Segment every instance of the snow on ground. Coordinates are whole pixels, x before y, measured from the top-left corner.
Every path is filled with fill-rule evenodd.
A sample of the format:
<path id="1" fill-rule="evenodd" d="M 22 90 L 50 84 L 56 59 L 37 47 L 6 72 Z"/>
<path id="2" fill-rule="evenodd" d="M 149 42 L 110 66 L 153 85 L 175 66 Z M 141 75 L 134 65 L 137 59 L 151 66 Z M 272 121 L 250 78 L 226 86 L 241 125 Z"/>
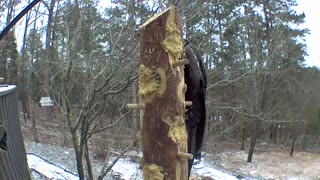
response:
<path id="1" fill-rule="evenodd" d="M 200 163 L 193 166 L 192 171 L 192 175 L 195 176 L 200 176 L 209 177 L 218 180 L 238 180 L 238 178 L 230 174 L 217 169 L 206 163 L 202 161 Z"/>
<path id="2" fill-rule="evenodd" d="M 207 163 L 202 161 L 200 163 L 196 164 L 193 166 L 191 176 L 197 177 L 199 176 L 204 177 L 208 177 L 217 180 L 239 180 L 238 178 L 228 173 L 211 166 Z M 112 169 L 114 173 L 121 175 L 122 178 L 128 180 L 133 180 L 142 179 L 142 173 L 140 169 L 139 168 L 139 164 L 131 161 L 130 159 L 126 158 L 119 160 Z"/>
<path id="3" fill-rule="evenodd" d="M 32 154 L 27 154 L 27 156 L 29 167 L 31 170 L 35 171 L 40 174 L 48 178 L 48 179 L 57 180 L 55 179 L 64 180 L 62 179 L 71 180 L 76 180 L 80 179 L 75 175 L 71 173 L 66 170 L 59 167 L 55 165 L 36 155 Z"/>
<path id="4" fill-rule="evenodd" d="M 122 158 L 124 159 L 119 159 L 117 163 L 113 166 L 112 170 L 114 175 L 116 175 L 124 179 L 129 180 L 135 180 L 142 179 L 142 173 L 139 167 L 139 164 L 130 160 L 129 158 Z M 110 162 L 111 164 L 111 161 Z"/>
<path id="5" fill-rule="evenodd" d="M 27 142 L 25 143 L 28 154 L 28 159 L 29 167 L 33 170 L 44 175 L 50 179 L 76 179 L 78 178 L 73 174 L 77 174 L 76 169 L 75 158 L 74 153 L 72 148 L 68 148 L 56 146 L 48 145 L 32 142 Z M 116 163 L 112 169 L 113 173 L 113 177 L 118 177 L 122 179 L 129 180 L 137 180 L 142 179 L 142 173 L 138 163 L 127 157 L 133 156 L 137 156 L 141 158 L 142 154 L 138 154 L 134 151 L 129 151 L 126 158 L 122 158 Z M 192 176 L 199 176 L 212 178 L 218 180 L 237 180 L 236 177 L 226 172 L 219 170 L 205 162 L 201 162 L 193 166 Z M 95 162 L 93 167 L 95 177 L 97 177 L 99 171 L 102 165 L 102 162 Z M 33 179 L 39 179 L 41 178 L 35 177 Z M 105 178 L 111 178 L 110 176 Z M 113 160 L 111 158 L 110 162 Z"/>
<path id="6" fill-rule="evenodd" d="M 69 171 L 74 174 L 77 174 L 77 170 L 75 156 L 74 150 L 71 148 L 62 147 L 58 146 L 51 145 L 38 143 L 34 142 L 24 142 L 26 149 L 27 153 L 30 154 L 34 154 L 57 166 Z M 93 169 L 95 177 L 97 177 L 97 176 L 100 171 L 100 167 L 102 166 L 102 163 L 98 161 L 94 160 L 92 161 Z"/>
<path id="7" fill-rule="evenodd" d="M 28 154 L 27 156 L 30 169 L 31 169 L 42 175 L 46 176 L 47 178 L 55 180 L 55 179 L 64 180 L 62 179 L 69 180 L 75 180 L 79 178 L 72 173 L 67 171 L 33 154 Z M 115 165 L 112 169 L 115 176 L 121 177 L 122 179 L 131 180 L 142 179 L 142 173 L 137 163 L 131 161 L 127 158 L 123 159 L 120 159 Z M 192 176 L 196 176 L 209 177 L 218 180 L 239 180 L 236 177 L 211 167 L 207 163 L 202 162 L 194 166 Z"/>
<path id="8" fill-rule="evenodd" d="M 287 151 L 278 151 L 264 152 L 255 152 L 253 163 L 247 163 L 246 158 L 247 154 L 243 151 L 228 151 L 214 155 L 218 157 L 210 160 L 213 155 L 208 155 L 199 162 L 194 165 L 191 174 L 196 179 L 235 180 L 239 178 L 235 177 L 239 174 L 257 178 L 241 178 L 244 179 L 266 179 L 307 180 L 320 179 L 320 154 L 304 152 L 295 152 L 294 156 L 290 157 Z M 27 142 L 25 143 L 28 154 L 28 162 L 31 169 L 47 176 L 50 180 L 53 176 L 56 179 L 74 179 L 74 176 L 77 172 L 74 152 L 72 148 L 68 148 L 57 146 L 48 145 L 32 142 Z M 129 151 L 124 158 L 122 158 L 116 163 L 112 169 L 112 177 L 109 173 L 105 179 L 114 179 L 137 180 L 142 179 L 142 175 L 141 168 L 137 159 L 141 158 L 142 154 L 135 151 Z M 93 167 L 94 175 L 96 178 L 102 166 L 101 161 L 93 160 Z M 61 173 L 65 176 L 70 175 L 71 178 L 60 178 Z M 35 177 L 34 179 L 47 179 L 43 178 Z M 219 163 L 219 168 L 214 164 Z M 65 170 L 70 171 L 69 175 Z M 111 157 L 110 164 L 113 159 Z"/>
<path id="9" fill-rule="evenodd" d="M 284 149 L 280 149 L 276 149 L 267 151 L 261 151 L 257 150 L 254 154 L 252 163 L 246 163 L 247 151 L 226 151 L 222 153 L 217 154 L 217 158 L 216 161 L 218 161 L 222 168 L 227 170 L 240 172 L 245 175 L 255 177 L 258 179 L 272 179 L 295 180 L 311 180 L 320 179 L 320 154 L 315 152 L 311 153 L 312 152 L 295 151 L 292 157 L 289 155 L 290 149 Z"/>

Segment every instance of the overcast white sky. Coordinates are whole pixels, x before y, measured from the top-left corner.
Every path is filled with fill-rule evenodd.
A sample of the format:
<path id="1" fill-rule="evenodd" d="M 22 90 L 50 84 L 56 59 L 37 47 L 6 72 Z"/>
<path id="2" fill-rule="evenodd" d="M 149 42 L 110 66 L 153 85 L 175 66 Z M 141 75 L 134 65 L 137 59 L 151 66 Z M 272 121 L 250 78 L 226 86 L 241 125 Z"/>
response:
<path id="1" fill-rule="evenodd" d="M 311 34 L 307 35 L 306 38 L 307 47 L 307 51 L 309 55 L 306 59 L 306 64 L 309 66 L 316 66 L 320 67 L 320 51 L 319 44 L 320 38 L 320 16 L 319 12 L 320 8 L 320 1 L 318 0 L 297 0 L 298 4 L 298 5 L 297 9 L 298 13 L 304 12 L 306 16 L 306 22 L 304 27 L 306 27 L 311 30 L 310 31 Z"/>

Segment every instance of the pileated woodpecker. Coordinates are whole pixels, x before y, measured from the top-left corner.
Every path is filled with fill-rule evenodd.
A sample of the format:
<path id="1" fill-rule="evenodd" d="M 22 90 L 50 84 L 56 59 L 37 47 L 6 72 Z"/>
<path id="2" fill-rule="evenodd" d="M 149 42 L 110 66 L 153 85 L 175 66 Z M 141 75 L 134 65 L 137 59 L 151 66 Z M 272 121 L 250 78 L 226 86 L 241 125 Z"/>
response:
<path id="1" fill-rule="evenodd" d="M 206 123 L 206 106 L 205 104 L 206 98 L 207 78 L 204 66 L 203 61 L 199 52 L 196 48 L 187 42 L 185 46 L 185 52 L 186 56 L 189 60 L 189 64 L 185 66 L 184 72 L 185 76 L 185 81 L 187 88 L 185 95 L 186 101 L 192 101 L 192 106 L 188 106 L 185 116 L 186 127 L 188 135 L 188 153 L 193 154 L 194 158 L 188 161 L 189 169 L 189 176 L 194 159 L 200 159 L 201 157 L 201 150 L 203 142 Z"/>

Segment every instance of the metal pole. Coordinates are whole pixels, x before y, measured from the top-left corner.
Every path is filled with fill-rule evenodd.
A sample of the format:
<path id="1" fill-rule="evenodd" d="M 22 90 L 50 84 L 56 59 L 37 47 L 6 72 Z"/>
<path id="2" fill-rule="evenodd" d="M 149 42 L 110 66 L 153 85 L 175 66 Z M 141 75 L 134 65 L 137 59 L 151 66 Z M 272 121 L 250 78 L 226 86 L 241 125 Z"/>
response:
<path id="1" fill-rule="evenodd" d="M 16 16 L 2 32 L 1 31 L 0 38 L 0 42 L 10 30 L 23 16 L 37 4 L 37 3 L 41 1 L 42 0 L 35 0 L 31 3 Z"/>

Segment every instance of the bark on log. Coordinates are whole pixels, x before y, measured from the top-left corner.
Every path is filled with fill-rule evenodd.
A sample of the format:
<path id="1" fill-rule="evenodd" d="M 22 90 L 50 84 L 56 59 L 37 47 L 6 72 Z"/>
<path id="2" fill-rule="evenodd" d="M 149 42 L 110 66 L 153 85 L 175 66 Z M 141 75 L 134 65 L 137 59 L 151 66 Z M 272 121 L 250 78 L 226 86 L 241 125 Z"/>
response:
<path id="1" fill-rule="evenodd" d="M 172 6 L 149 20 L 140 27 L 140 68 L 139 93 L 140 103 L 144 104 L 145 108 L 141 110 L 140 117 L 142 128 L 142 137 L 144 164 L 144 179 L 159 179 L 182 180 L 188 179 L 188 170 L 187 159 L 178 156 L 179 151 L 183 153 L 187 152 L 187 134 L 184 120 L 185 106 L 185 94 L 186 86 L 184 82 L 184 66 L 173 67 L 173 63 L 179 61 L 184 53 L 182 37 L 182 26 L 176 8 Z"/>

